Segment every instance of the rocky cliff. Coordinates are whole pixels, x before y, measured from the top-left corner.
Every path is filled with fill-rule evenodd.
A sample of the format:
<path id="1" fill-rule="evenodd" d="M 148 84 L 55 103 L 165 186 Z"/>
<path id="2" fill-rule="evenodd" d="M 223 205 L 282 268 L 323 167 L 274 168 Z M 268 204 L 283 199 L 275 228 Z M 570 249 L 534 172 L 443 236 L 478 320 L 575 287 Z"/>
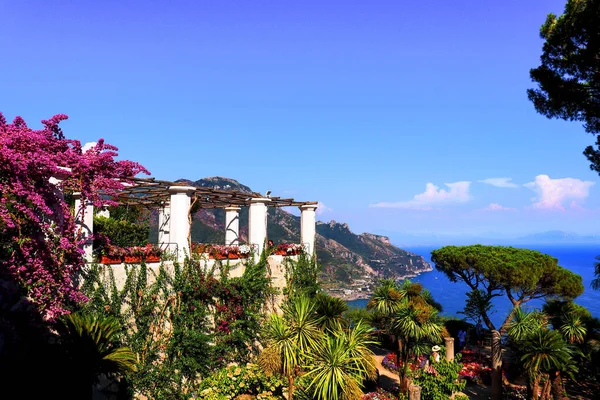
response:
<path id="1" fill-rule="evenodd" d="M 317 221 L 317 248 L 318 262 L 322 267 L 322 281 L 324 286 L 332 291 L 356 297 L 356 292 L 368 293 L 377 278 L 390 278 L 399 279 L 412 276 L 422 272 L 431 270 L 431 266 L 420 256 L 393 246 L 387 237 L 370 233 L 356 234 L 352 232 L 347 224 L 331 221 L 327 223 Z M 192 240 L 207 243 L 224 243 L 224 211 L 220 209 L 210 210 L 202 209 L 195 213 L 192 228 Z M 276 243 L 291 242 L 299 242 L 300 234 L 300 218 L 280 208 L 270 208 L 268 215 L 268 237 Z M 251 193 L 252 189 L 232 179 L 220 177 L 209 177 L 197 181 L 179 180 L 195 186 L 235 190 Z M 248 210 L 244 207 L 240 213 L 240 234 L 242 241 L 247 239 Z"/>

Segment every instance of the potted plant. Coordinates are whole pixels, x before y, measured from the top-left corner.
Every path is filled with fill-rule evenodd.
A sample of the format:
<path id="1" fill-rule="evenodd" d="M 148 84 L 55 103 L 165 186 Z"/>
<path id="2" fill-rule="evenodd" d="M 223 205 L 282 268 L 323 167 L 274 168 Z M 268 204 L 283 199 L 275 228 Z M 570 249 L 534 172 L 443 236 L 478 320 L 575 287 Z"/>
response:
<path id="1" fill-rule="evenodd" d="M 239 247 L 239 252 L 238 250 L 239 258 L 248 258 L 251 252 L 251 248 L 249 245 L 245 244 L 240 246 Z"/>
<path id="2" fill-rule="evenodd" d="M 106 245 L 103 249 L 101 253 L 101 264 L 119 264 L 123 262 L 123 250 L 119 247 L 111 245 Z"/>
<path id="3" fill-rule="evenodd" d="M 143 249 L 144 254 L 144 258 L 146 262 L 160 262 L 160 258 L 162 254 L 162 250 L 157 246 L 152 244 L 147 244 Z"/>
<path id="4" fill-rule="evenodd" d="M 124 255 L 124 259 L 126 263 L 140 263 L 142 260 L 144 253 L 143 249 L 139 246 L 134 246 L 126 249 L 126 254 Z"/>

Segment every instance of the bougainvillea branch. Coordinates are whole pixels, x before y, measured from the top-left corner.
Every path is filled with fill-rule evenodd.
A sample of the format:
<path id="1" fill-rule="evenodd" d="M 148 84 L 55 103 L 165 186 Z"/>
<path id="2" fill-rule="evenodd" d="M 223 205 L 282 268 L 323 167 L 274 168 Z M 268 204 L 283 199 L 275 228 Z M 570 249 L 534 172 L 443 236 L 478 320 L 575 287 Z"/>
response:
<path id="1" fill-rule="evenodd" d="M 137 163 L 123 160 L 117 161 L 117 148 L 106 143 L 101 139 L 92 147 L 84 152 L 79 141 L 66 139 L 59 125 L 68 116 L 60 114 L 42 122 L 45 128 L 38 130 L 30 129 L 22 118 L 16 117 L 10 125 L 0 112 L 0 279 L 16 281 L 24 290 L 29 299 L 48 320 L 65 313 L 67 304 L 85 300 L 74 282 L 74 277 L 84 263 L 81 247 L 83 239 L 77 234 L 75 220 L 62 193 L 81 192 L 82 204 L 91 203 L 96 206 L 115 205 L 114 197 L 129 179 L 140 173 L 149 173 L 146 169 Z M 58 177 L 58 181 L 50 180 Z"/>

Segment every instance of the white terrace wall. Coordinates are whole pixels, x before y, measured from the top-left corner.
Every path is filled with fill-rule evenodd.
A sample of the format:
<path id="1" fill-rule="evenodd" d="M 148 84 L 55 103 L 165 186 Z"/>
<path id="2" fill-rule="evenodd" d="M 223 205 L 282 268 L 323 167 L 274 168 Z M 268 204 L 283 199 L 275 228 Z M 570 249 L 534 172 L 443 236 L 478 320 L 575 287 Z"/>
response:
<path id="1" fill-rule="evenodd" d="M 285 265 L 286 259 L 297 260 L 299 256 L 290 256 L 272 255 L 267 258 L 268 266 L 268 275 L 271 279 L 271 283 L 272 287 L 277 288 L 281 292 L 286 285 L 285 272 Z M 104 279 L 108 278 L 108 268 L 112 269 L 113 274 L 117 288 L 120 290 L 124 287 L 127 276 L 126 269 L 139 268 L 139 264 L 123 264 L 114 264 L 105 266 L 104 273 Z M 231 278 L 243 276 L 248 259 L 229 259 L 221 261 L 223 265 L 229 265 L 229 277 Z M 154 283 L 154 275 L 159 273 L 160 263 L 148 263 L 147 267 L 155 274 L 148 273 L 148 283 Z M 207 270 L 213 268 L 216 262 L 214 259 L 200 259 L 201 267 Z M 167 273 L 173 274 L 174 270 L 172 261 L 164 261 L 163 265 Z M 219 276 L 219 271 L 215 269 L 215 275 Z"/>

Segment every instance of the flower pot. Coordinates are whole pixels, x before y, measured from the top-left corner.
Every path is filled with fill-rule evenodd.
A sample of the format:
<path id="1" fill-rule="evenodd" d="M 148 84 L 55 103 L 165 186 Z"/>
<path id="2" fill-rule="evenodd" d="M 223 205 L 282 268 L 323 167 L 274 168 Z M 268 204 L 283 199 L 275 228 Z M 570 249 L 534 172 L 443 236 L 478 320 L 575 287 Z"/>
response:
<path id="1" fill-rule="evenodd" d="M 280 255 L 285 256 L 287 255 L 287 251 L 285 250 L 276 250 L 276 255 Z"/>
<path id="2" fill-rule="evenodd" d="M 160 256 L 156 255 L 147 255 L 145 258 L 146 262 L 160 262 Z"/>
<path id="3" fill-rule="evenodd" d="M 142 256 L 125 256 L 124 258 L 126 263 L 141 263 L 142 259 Z"/>
<path id="4" fill-rule="evenodd" d="M 228 259 L 237 259 L 241 257 L 237 256 L 239 255 L 234 253 L 229 253 L 227 256 Z"/>
<path id="5" fill-rule="evenodd" d="M 121 257 L 117 256 L 108 256 L 102 255 L 101 258 L 101 263 L 104 264 L 119 264 L 122 262 Z"/>

